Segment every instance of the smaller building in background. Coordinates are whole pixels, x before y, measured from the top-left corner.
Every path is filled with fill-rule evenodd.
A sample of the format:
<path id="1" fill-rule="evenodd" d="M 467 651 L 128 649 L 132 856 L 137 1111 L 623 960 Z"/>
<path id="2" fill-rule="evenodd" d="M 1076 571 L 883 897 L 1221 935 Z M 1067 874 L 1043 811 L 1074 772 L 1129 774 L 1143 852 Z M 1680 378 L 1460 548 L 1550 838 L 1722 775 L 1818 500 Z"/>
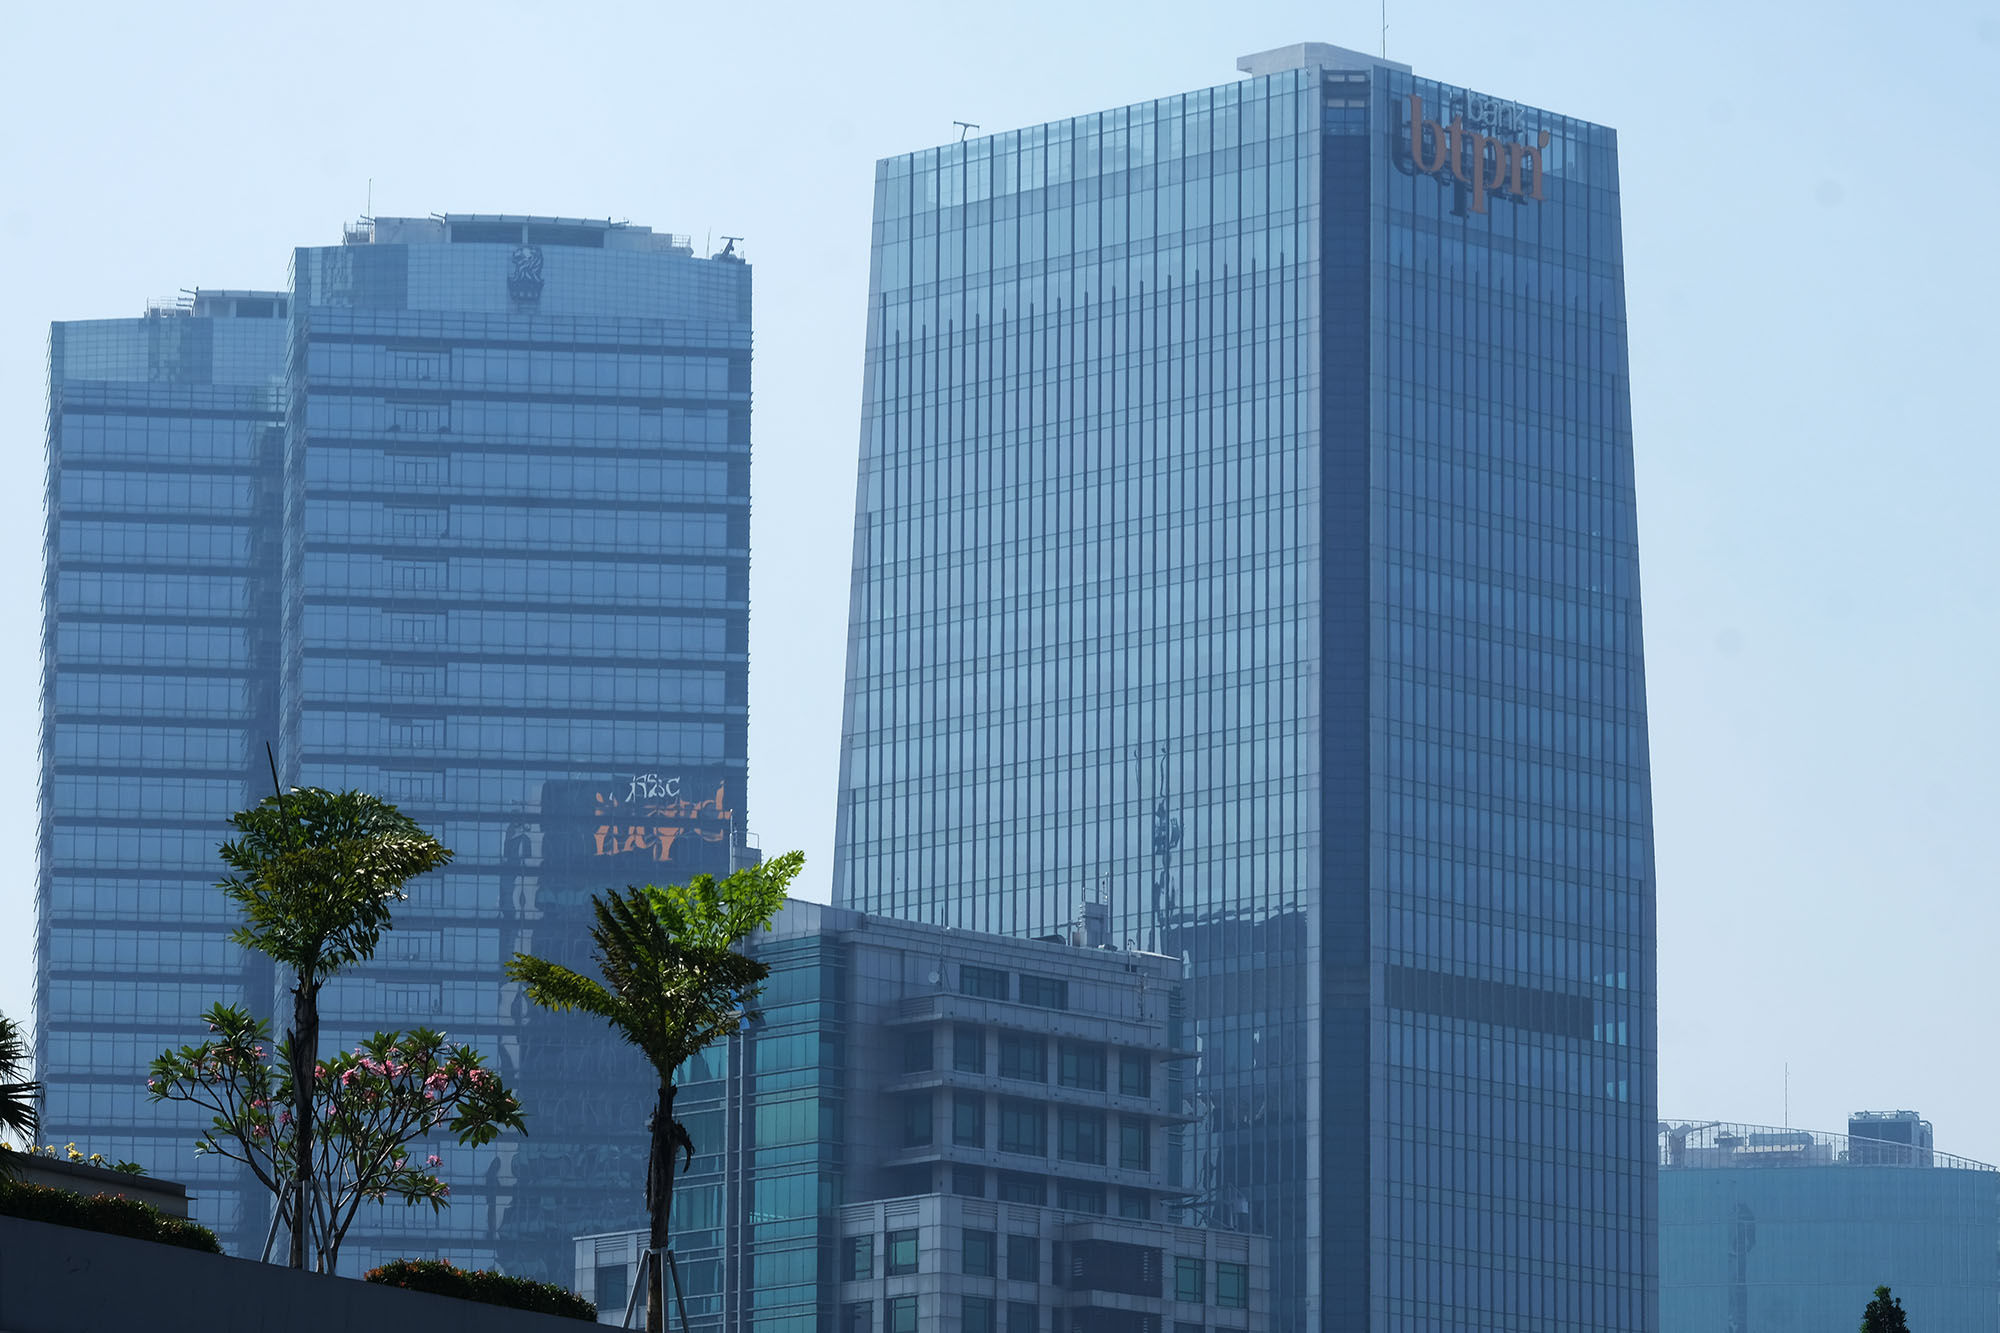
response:
<path id="1" fill-rule="evenodd" d="M 1179 960 L 1105 947 L 1103 908 L 1089 903 L 1066 933 L 1038 941 L 984 935 L 794 901 L 749 950 L 772 967 L 755 1022 L 687 1067 L 677 1105 L 698 1153 L 675 1189 L 674 1244 L 690 1329 L 786 1326 L 857 1333 L 1181 1333 L 1269 1328 L 1269 1242 L 1246 1233 L 1210 1231 L 1178 1223 L 1187 1100 Z M 644 1238 L 635 1232 L 577 1238 L 577 1290 L 598 1302 L 604 1323 L 620 1321 Z"/>
<path id="2" fill-rule="evenodd" d="M 1857 1324 L 1875 1286 L 1888 1284 L 1906 1308 L 1912 1327 L 1966 1333 L 2000 1333 L 2000 1169 L 1934 1152 L 1931 1125 L 1913 1112 L 1855 1112 L 1846 1135 L 1712 1122 L 1663 1123 L 1660 1128 L 1661 1333 L 1816 1333 Z"/>

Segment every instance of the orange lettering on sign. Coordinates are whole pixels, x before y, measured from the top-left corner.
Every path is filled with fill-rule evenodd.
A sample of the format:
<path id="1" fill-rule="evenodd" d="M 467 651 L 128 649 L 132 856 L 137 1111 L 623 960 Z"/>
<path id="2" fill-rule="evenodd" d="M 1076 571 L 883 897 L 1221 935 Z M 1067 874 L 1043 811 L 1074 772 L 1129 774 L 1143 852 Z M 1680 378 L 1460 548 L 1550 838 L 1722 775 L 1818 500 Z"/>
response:
<path id="1" fill-rule="evenodd" d="M 1544 154 L 1550 143 L 1550 133 L 1541 130 L 1533 146 L 1470 130 L 1456 113 L 1445 126 L 1425 116 L 1422 96 L 1414 92 L 1409 94 L 1409 151 L 1414 168 L 1423 175 L 1442 175 L 1447 169 L 1459 184 L 1469 188 L 1473 213 L 1486 213 L 1488 192 L 1542 202 L 1545 188 Z M 1530 168 L 1531 188 L 1524 178 L 1524 162 Z M 1436 146 L 1434 154 L 1426 150 L 1426 143 Z"/>

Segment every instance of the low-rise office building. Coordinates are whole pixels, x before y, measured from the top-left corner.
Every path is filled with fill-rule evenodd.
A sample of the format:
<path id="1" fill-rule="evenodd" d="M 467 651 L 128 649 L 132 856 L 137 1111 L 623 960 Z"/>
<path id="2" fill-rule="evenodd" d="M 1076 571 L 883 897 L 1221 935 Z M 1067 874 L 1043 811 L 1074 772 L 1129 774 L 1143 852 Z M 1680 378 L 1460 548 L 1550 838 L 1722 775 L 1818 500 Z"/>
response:
<path id="1" fill-rule="evenodd" d="M 1262 1237 L 1183 1226 L 1183 1134 L 1188 1112 L 1178 959 L 1105 947 L 1102 909 L 1087 904 L 1074 925 L 1039 941 L 980 934 L 795 902 L 747 947 L 772 968 L 754 1022 L 689 1065 L 677 1103 L 698 1154 L 676 1187 L 673 1239 L 690 1328 L 905 1333 L 1170 1333 L 1269 1326 L 1269 1249 Z M 578 1238 L 578 1289 L 620 1319 L 643 1239 L 627 1233 Z"/>
<path id="2" fill-rule="evenodd" d="M 1930 1125 L 1912 1112 L 1855 1113 L 1845 1134 L 1710 1122 L 1672 1122 L 1660 1126 L 1661 1333 L 1813 1333 L 1856 1326 L 1875 1286 L 1887 1284 L 1903 1303 L 1913 1328 L 1988 1333 L 2000 1331 L 2000 1169 L 1934 1151 Z"/>

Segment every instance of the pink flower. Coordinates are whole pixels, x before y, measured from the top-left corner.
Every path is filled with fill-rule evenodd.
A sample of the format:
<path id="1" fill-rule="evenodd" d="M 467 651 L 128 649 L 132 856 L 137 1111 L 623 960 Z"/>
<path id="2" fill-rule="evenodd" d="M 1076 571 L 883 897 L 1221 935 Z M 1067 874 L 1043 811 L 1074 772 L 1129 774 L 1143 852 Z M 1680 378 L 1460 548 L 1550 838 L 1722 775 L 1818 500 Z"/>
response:
<path id="1" fill-rule="evenodd" d="M 317 1064 L 314 1066 L 315 1072 L 316 1079 L 324 1079 L 326 1076 L 326 1068 L 324 1064 Z"/>
<path id="2" fill-rule="evenodd" d="M 291 1125 L 293 1117 L 290 1110 L 286 1109 L 281 1112 L 279 1119 L 280 1125 L 287 1127 Z"/>
<path id="3" fill-rule="evenodd" d="M 439 1155 L 435 1154 L 430 1154 L 427 1158 L 427 1165 L 433 1169 L 441 1165 L 441 1159 Z"/>

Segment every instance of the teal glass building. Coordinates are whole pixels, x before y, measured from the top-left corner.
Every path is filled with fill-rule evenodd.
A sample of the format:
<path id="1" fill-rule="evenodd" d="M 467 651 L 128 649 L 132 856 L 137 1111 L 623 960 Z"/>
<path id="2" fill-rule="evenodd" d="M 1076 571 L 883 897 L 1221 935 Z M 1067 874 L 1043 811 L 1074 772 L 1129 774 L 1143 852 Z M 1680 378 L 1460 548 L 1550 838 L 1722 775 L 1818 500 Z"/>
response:
<path id="1" fill-rule="evenodd" d="M 1657 1326 L 1653 861 L 1615 132 L 1313 43 L 1245 58 L 1241 82 L 891 158 L 878 165 L 835 874 L 837 904 L 971 929 L 1039 936 L 1085 892 L 1109 896 L 1114 938 L 1183 957 L 1195 1041 L 1183 1210 L 1191 1219 L 1271 1235 L 1276 1328 L 1653 1331 Z"/>
<path id="2" fill-rule="evenodd" d="M 1861 1117 L 1843 1134 L 1711 1122 L 1664 1124 L 1659 1135 L 1661 1319 L 1663 1333 L 1811 1333 L 1857 1326 L 1876 1286 L 1889 1285 L 1915 1329 L 1975 1333 L 2000 1331 L 2000 1169 L 1930 1150 L 1927 1134 L 1921 1146 L 1874 1137 L 1899 1117 Z"/>
<path id="3" fill-rule="evenodd" d="M 742 858 L 747 690 L 750 270 L 735 254 L 696 259 L 685 239 L 626 224 L 513 216 L 442 215 L 364 222 L 334 246 L 298 249 L 288 292 L 197 296 L 191 307 L 134 320 L 58 326 L 51 416 L 50 633 L 38 1012 L 50 1134 L 194 1178 L 203 1210 L 238 1251 L 259 1252 L 270 1217 L 260 1197 L 223 1195 L 187 1156 L 188 1126 L 144 1099 L 145 1063 L 166 1044 L 194 1039 L 206 1004 L 235 998 L 267 1012 L 275 984 L 224 942 L 235 918 L 213 886 L 228 814 L 270 791 L 269 741 L 285 782 L 372 791 L 397 804 L 455 850 L 453 865 L 414 884 L 375 960 L 322 993 L 323 1041 L 345 1045 L 380 1028 L 437 1027 L 482 1049 L 524 1100 L 530 1131 L 475 1150 L 437 1142 L 453 1207 L 365 1209 L 342 1250 L 343 1270 L 415 1253 L 565 1280 L 576 1233 L 639 1223 L 651 1074 L 603 1025 L 532 1011 L 500 970 L 517 949 L 585 964 L 591 892 L 729 867 Z"/>

